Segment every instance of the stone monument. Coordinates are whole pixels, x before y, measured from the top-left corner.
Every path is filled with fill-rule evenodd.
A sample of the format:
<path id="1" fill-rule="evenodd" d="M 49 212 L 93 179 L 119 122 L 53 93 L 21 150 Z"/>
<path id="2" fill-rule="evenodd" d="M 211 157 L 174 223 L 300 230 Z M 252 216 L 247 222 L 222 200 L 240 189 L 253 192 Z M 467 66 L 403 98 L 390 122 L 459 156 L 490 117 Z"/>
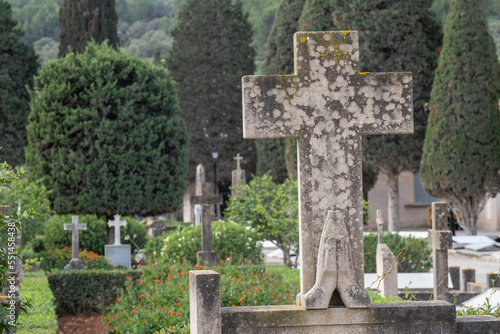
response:
<path id="1" fill-rule="evenodd" d="M 434 299 L 442 299 L 448 292 L 448 249 L 450 249 L 452 245 L 452 233 L 449 229 L 446 206 L 446 203 L 440 202 L 432 202 L 432 228 L 428 232 L 428 247 L 432 248 L 433 267 L 434 287 L 433 296 L 434 294 Z"/>
<path id="2" fill-rule="evenodd" d="M 122 245 L 121 242 L 121 233 L 120 228 L 126 226 L 127 222 L 124 220 L 120 220 L 121 216 L 119 214 L 115 214 L 114 220 L 108 220 L 108 226 L 114 227 L 114 232 L 115 240 L 113 245 L 105 245 L 105 258 L 109 260 L 112 265 L 120 265 L 125 267 L 130 270 L 131 267 L 131 248 L 130 244 Z"/>
<path id="3" fill-rule="evenodd" d="M 295 74 L 274 76 L 247 76 L 243 78 L 243 130 L 245 139 L 297 137 L 298 150 L 301 276 L 301 295 L 297 301 L 307 308 L 328 308 L 333 291 L 337 288 L 344 304 L 349 307 L 366 307 L 370 304 L 368 296 L 362 289 L 364 277 L 363 266 L 362 209 L 362 172 L 361 165 L 362 135 L 408 133 L 413 131 L 412 73 L 359 73 L 359 44 L 357 31 L 337 32 L 300 32 L 295 34 L 294 42 L 295 56 Z"/>
<path id="4" fill-rule="evenodd" d="M 211 266 L 217 265 L 217 254 L 212 249 L 211 218 L 211 209 L 215 205 L 222 204 L 222 196 L 213 194 L 213 184 L 208 183 L 204 183 L 196 188 L 197 192 L 193 198 L 192 203 L 201 205 L 202 208 L 201 213 L 202 235 L 202 251 L 197 252 L 197 257 L 202 259 L 201 260 L 205 263 Z"/>
<path id="5" fill-rule="evenodd" d="M 72 224 L 64 224 L 64 230 L 72 230 L 72 258 L 69 264 L 63 268 L 67 271 L 74 270 L 85 270 L 86 268 L 80 260 L 79 257 L 79 230 L 87 230 L 87 224 L 78 224 L 79 216 L 72 216 Z"/>
<path id="6" fill-rule="evenodd" d="M 397 260 L 395 256 L 389 248 L 383 241 L 383 222 L 381 210 L 377 210 L 377 220 L 376 218 L 378 233 L 378 241 L 376 253 L 376 267 L 377 275 L 380 280 L 379 287 L 378 289 L 382 297 L 392 296 L 394 297 L 398 297 L 398 278 L 397 280 L 398 273 Z"/>
<path id="7" fill-rule="evenodd" d="M 234 156 L 234 160 L 236 160 L 237 164 L 237 165 L 236 169 L 232 171 L 232 178 L 231 195 L 234 196 L 238 196 L 239 194 L 239 189 L 241 185 L 246 183 L 246 177 L 245 170 L 240 168 L 240 160 L 244 159 L 239 155 L 239 152 L 235 158 Z"/>

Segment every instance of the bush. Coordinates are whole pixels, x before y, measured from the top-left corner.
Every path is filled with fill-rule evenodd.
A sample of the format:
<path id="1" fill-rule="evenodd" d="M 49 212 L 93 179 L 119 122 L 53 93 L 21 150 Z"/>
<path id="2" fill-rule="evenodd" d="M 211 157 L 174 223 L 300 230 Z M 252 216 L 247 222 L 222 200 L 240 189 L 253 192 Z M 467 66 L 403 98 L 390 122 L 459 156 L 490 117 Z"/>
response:
<path id="1" fill-rule="evenodd" d="M 107 307 L 115 302 L 120 291 L 126 287 L 127 280 L 138 279 L 141 275 L 141 271 L 135 270 L 120 271 L 116 270 L 112 271 L 96 270 L 86 270 L 82 271 L 60 272 L 48 274 L 48 279 L 50 286 L 55 298 L 56 313 L 59 317 L 67 315 L 71 315 L 95 313 L 100 313 Z"/>
<path id="2" fill-rule="evenodd" d="M 79 231 L 79 236 L 80 248 L 89 250 L 101 255 L 103 255 L 107 239 L 107 224 L 101 219 L 94 215 L 79 215 L 79 223 L 83 223 L 87 224 L 87 230 Z M 64 231 L 64 224 L 71 224 L 71 215 L 54 215 L 46 222 L 44 230 L 44 239 L 43 241 L 45 249 L 71 247 L 72 245 L 72 231 Z M 124 217 L 128 225 L 121 230 L 121 242 L 124 244 L 131 244 L 132 251 L 137 248 L 132 242 L 125 240 L 125 235 L 137 236 L 134 241 L 139 248 L 143 248 L 148 240 L 146 227 L 136 220 L 129 217 Z"/>
<path id="3" fill-rule="evenodd" d="M 212 247 L 215 252 L 220 263 L 231 257 L 233 261 L 242 262 L 250 262 L 258 263 L 262 260 L 261 255 L 261 246 L 256 243 L 260 240 L 260 236 L 254 231 L 241 226 L 232 222 L 212 222 Z M 187 227 L 180 231 L 179 230 L 167 235 L 164 242 L 161 257 L 170 260 L 180 262 L 184 259 L 188 261 L 191 265 L 198 264 L 197 252 L 201 250 L 201 225 Z"/>
<path id="4" fill-rule="evenodd" d="M 50 288 L 46 277 L 43 272 L 38 272 L 36 273 L 27 273 L 24 275 L 23 284 L 21 290 L 21 298 L 25 299 L 26 298 L 30 299 L 33 305 L 28 314 L 22 314 L 19 319 L 20 324 L 17 330 L 17 334 L 29 334 L 33 333 L 42 334 L 58 334 L 58 326 L 57 317 L 55 311 L 54 297 Z"/>
<path id="5" fill-rule="evenodd" d="M 389 248 L 397 258 L 398 262 L 398 272 L 428 272 L 432 267 L 431 249 L 427 247 L 427 240 L 413 237 L 413 236 L 404 237 L 396 233 L 388 232 L 384 234 L 383 241 L 387 244 Z M 364 236 L 364 269 L 366 273 L 371 273 L 376 272 L 376 251 L 378 240 L 378 234 L 369 234 Z"/>
<path id="6" fill-rule="evenodd" d="M 143 275 L 140 280 L 130 280 L 127 289 L 123 290 L 119 297 L 119 301 L 114 304 L 109 314 L 111 333 L 151 333 L 162 328 L 178 333 L 189 328 L 189 270 L 204 268 L 197 265 L 193 266 L 187 262 L 173 263 L 164 257 L 154 259 L 154 263 L 144 269 Z M 295 295 L 298 291 L 298 285 L 295 278 L 298 272 L 283 266 L 248 265 L 236 266 L 225 263 L 214 268 L 221 276 L 221 303 L 222 307 L 235 306 L 278 305 L 294 304 Z"/>
<path id="7" fill-rule="evenodd" d="M 50 249 L 24 258 L 26 264 L 35 263 L 39 263 L 41 269 L 48 272 L 51 271 L 56 271 L 63 270 L 66 265 L 68 265 L 72 257 L 72 250 L 68 247 L 60 249 Z M 83 264 L 89 269 L 98 269 L 111 270 L 116 269 L 116 266 L 111 265 L 107 259 L 91 251 L 89 251 L 85 250 L 79 252 L 79 257 Z"/>

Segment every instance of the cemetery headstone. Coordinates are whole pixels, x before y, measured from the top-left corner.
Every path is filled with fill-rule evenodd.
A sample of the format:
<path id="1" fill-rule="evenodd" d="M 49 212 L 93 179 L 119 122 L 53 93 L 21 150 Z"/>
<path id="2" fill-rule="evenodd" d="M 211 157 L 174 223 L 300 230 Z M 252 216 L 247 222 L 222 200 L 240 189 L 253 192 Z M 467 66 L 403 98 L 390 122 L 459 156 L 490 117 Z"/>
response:
<path id="1" fill-rule="evenodd" d="M 234 158 L 235 161 L 236 159 L 237 165 L 236 169 L 232 171 L 232 181 L 231 194 L 232 196 L 236 196 L 240 195 L 240 193 L 238 189 L 240 188 L 243 183 L 244 185 L 246 181 L 246 177 L 245 170 L 241 169 L 240 162 L 243 158 L 244 157 L 241 157 L 239 153 Z"/>
<path id="2" fill-rule="evenodd" d="M 440 202 L 432 202 L 432 228 L 428 232 L 428 247 L 432 248 L 433 267 L 434 285 L 434 299 L 443 298 L 448 292 L 448 249 L 451 248 L 452 242 L 452 232 L 448 228 L 447 210 L 446 209 L 447 204 Z"/>
<path id="3" fill-rule="evenodd" d="M 120 228 L 126 226 L 127 222 L 124 220 L 120 220 L 121 216 L 119 214 L 115 214 L 114 220 L 108 220 L 108 226 L 114 227 L 115 240 L 113 245 L 105 245 L 105 258 L 109 260 L 112 265 L 120 265 L 125 267 L 130 270 L 131 267 L 131 248 L 130 244 L 122 245 L 121 242 L 121 232 Z"/>
<path id="4" fill-rule="evenodd" d="M 378 241 L 376 253 L 376 268 L 378 279 L 381 279 L 378 290 L 379 290 L 382 297 L 392 296 L 394 297 L 398 297 L 398 275 L 397 260 L 395 256 L 389 248 L 383 241 L 383 222 L 381 210 L 377 210 L 377 219 L 376 219 L 378 231 Z"/>
<path id="5" fill-rule="evenodd" d="M 463 268 L 462 271 L 462 291 L 465 291 L 463 292 L 470 291 L 467 289 L 468 283 L 475 283 L 476 281 L 476 276 L 475 278 L 476 272 L 474 268 Z"/>
<path id="6" fill-rule="evenodd" d="M 222 204 L 222 196 L 213 194 L 213 185 L 209 183 L 203 183 L 199 189 L 198 187 L 199 192 L 193 198 L 193 203 L 201 205 L 202 209 L 201 215 L 202 227 L 202 251 L 197 252 L 197 257 L 202 259 L 201 260 L 205 263 L 212 266 L 217 264 L 217 254 L 212 249 L 211 218 L 211 209 L 215 205 Z"/>
<path id="7" fill-rule="evenodd" d="M 413 133 L 412 73 L 359 73 L 359 44 L 357 31 L 337 32 L 297 32 L 294 37 L 295 63 L 295 74 L 272 76 L 244 76 L 243 81 L 243 132 L 246 139 L 297 137 L 299 188 L 301 280 L 300 294 L 296 300 L 307 308 L 327 308 L 335 290 L 339 291 L 343 304 L 349 307 L 367 307 L 371 302 L 362 288 L 363 284 L 362 185 L 361 155 L 362 135 Z M 331 301 L 338 304 L 338 297 Z"/>
<path id="8" fill-rule="evenodd" d="M 67 271 L 74 270 L 85 270 L 86 268 L 80 260 L 78 256 L 79 256 L 79 230 L 87 230 L 87 224 L 78 224 L 78 216 L 72 216 L 72 224 L 64 224 L 64 230 L 72 230 L 72 258 L 69 264 L 63 268 Z"/>

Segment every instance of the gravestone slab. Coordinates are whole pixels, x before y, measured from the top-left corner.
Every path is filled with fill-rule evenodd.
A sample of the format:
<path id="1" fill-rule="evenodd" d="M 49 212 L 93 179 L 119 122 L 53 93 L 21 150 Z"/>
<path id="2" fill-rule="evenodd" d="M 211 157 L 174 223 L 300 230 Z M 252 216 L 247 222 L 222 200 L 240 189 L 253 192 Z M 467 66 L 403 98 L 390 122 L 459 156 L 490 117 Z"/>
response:
<path id="1" fill-rule="evenodd" d="M 363 267 L 361 137 L 367 134 L 413 133 L 412 86 L 412 73 L 359 73 L 359 44 L 357 31 L 334 32 L 299 32 L 294 35 L 295 70 L 293 75 L 266 76 L 245 76 L 242 83 L 243 95 L 243 130 L 245 139 L 296 137 L 298 150 L 300 232 L 301 282 L 299 302 L 309 308 L 325 308 L 329 306 L 330 296 L 337 287 L 344 304 L 349 300 L 350 307 L 365 307 L 370 303 L 361 289 L 363 285 Z M 342 235 L 328 235 L 336 231 L 341 231 Z"/>
<path id="2" fill-rule="evenodd" d="M 131 247 L 128 243 L 127 245 L 105 245 L 105 258 L 109 260 L 112 265 L 119 265 L 123 266 L 128 269 L 132 268 L 131 267 Z"/>

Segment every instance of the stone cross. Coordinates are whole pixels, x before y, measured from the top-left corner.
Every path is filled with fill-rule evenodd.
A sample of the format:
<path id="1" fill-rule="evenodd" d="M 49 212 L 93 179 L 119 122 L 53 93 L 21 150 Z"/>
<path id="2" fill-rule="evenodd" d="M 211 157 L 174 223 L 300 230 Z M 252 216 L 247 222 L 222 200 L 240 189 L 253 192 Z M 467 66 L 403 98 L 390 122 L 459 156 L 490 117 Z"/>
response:
<path id="1" fill-rule="evenodd" d="M 353 284 L 345 291 L 338 290 L 343 302 L 349 307 L 367 307 L 370 301 L 361 288 L 364 280 L 363 259 L 362 210 L 362 135 L 409 133 L 413 132 L 412 73 L 358 73 L 359 61 L 358 31 L 341 31 L 337 32 L 297 32 L 294 36 L 295 71 L 293 75 L 263 76 L 246 76 L 242 79 L 243 101 L 243 130 L 245 139 L 297 137 L 299 184 L 299 223 L 301 270 L 301 292 L 297 299 L 299 303 L 307 308 L 326 308 L 333 290 L 325 287 L 325 276 L 331 276 L 333 283 L 348 280 Z M 342 225 L 346 232 L 345 236 L 331 235 L 323 238 L 321 233 L 336 230 L 327 228 L 327 224 Z M 344 260 L 350 263 L 354 271 L 341 272 L 340 266 Z M 325 258 L 319 254 L 330 249 L 334 252 Z M 319 260 L 334 257 L 333 262 L 321 263 Z M 347 240 L 349 249 L 342 248 L 345 244 L 340 238 Z M 304 294 L 309 291 L 308 298 L 303 300 Z M 323 240 L 330 246 L 320 245 Z"/>
<path id="2" fill-rule="evenodd" d="M 241 191 L 240 190 L 241 184 L 245 184 L 246 180 L 246 175 L 245 170 L 241 169 L 240 164 L 240 160 L 244 159 L 239 155 L 239 152 L 235 158 L 233 159 L 237 161 L 237 165 L 236 170 L 232 170 L 232 176 L 231 195 L 233 196 L 237 196 L 241 195 Z"/>
<path id="3" fill-rule="evenodd" d="M 87 269 L 81 262 L 79 258 L 79 230 L 87 230 L 87 224 L 78 224 L 79 216 L 72 216 L 72 224 L 64 224 L 64 230 L 72 230 L 72 258 L 69 264 L 64 269 L 68 271 L 74 269 Z"/>
<path id="4" fill-rule="evenodd" d="M 433 202 L 431 211 L 432 213 L 432 228 L 428 232 L 428 247 L 432 248 L 433 267 L 434 287 L 434 299 L 443 299 L 444 295 L 448 293 L 448 250 L 452 245 L 452 232 L 448 230 L 447 210 L 446 208 L 447 204 L 442 202 Z"/>
<path id="5" fill-rule="evenodd" d="M 121 216 L 119 214 L 115 214 L 117 215 L 114 215 L 114 220 L 109 220 L 108 222 L 108 226 L 110 227 L 114 227 L 115 234 L 115 240 L 114 245 L 121 245 L 121 242 L 120 227 L 123 227 L 127 225 L 127 222 L 124 220 L 120 220 Z"/>
<path id="6" fill-rule="evenodd" d="M 195 204 L 200 204 L 202 207 L 202 251 L 197 253 L 197 257 L 202 259 L 203 263 L 213 266 L 217 264 L 217 257 L 216 252 L 212 251 L 211 221 L 210 208 L 214 205 L 222 204 L 222 196 L 213 194 L 213 184 L 207 183 L 203 183 L 199 192 L 194 195 L 192 202 Z"/>
<path id="7" fill-rule="evenodd" d="M 376 220 L 378 236 L 378 243 L 381 244 L 383 243 L 383 233 L 384 235 L 383 226 L 382 212 L 381 210 L 377 210 L 376 212 L 377 216 Z"/>

